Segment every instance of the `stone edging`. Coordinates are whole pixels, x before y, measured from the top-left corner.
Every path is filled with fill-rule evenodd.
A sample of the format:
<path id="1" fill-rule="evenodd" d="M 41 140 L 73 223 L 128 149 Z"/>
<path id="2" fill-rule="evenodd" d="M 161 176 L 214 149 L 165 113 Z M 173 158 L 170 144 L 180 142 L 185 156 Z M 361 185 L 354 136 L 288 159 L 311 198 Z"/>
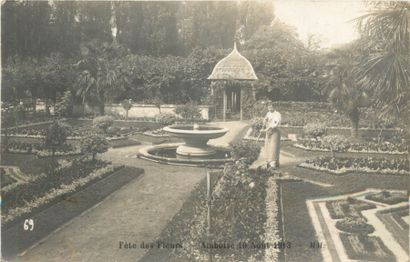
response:
<path id="1" fill-rule="evenodd" d="M 403 175 L 407 176 L 410 175 L 410 172 L 402 170 L 394 170 L 388 169 L 376 170 L 365 168 L 344 168 L 336 170 L 331 170 L 327 168 L 321 167 L 316 166 L 316 165 L 306 163 L 302 163 L 297 166 L 300 167 L 318 171 L 326 172 L 337 175 L 344 175 L 350 173 L 354 173 L 361 172 L 371 174 L 376 174 L 380 173 L 384 175 Z"/>

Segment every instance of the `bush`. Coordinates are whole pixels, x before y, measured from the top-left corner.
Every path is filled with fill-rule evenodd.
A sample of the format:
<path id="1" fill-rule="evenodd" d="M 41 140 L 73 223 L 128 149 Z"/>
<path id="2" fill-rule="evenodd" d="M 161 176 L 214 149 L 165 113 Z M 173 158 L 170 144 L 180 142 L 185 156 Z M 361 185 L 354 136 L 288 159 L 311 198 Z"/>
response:
<path id="1" fill-rule="evenodd" d="M 383 174 L 404 174 L 408 173 L 409 160 L 404 158 L 390 158 L 392 159 L 376 157 L 352 158 L 342 158 L 320 157 L 315 159 L 307 160 L 299 166 L 307 166 L 311 168 L 320 169 L 326 169 L 331 171 L 335 171 L 346 170 L 343 172 L 361 172 Z"/>
<path id="2" fill-rule="evenodd" d="M 329 148 L 332 152 L 332 157 L 335 157 L 335 152 L 346 152 L 349 146 L 349 144 L 347 138 L 343 136 L 339 135 L 328 135 L 330 136 L 325 136 L 323 139 L 323 144 Z"/>
<path id="3" fill-rule="evenodd" d="M 252 164 L 259 156 L 261 150 L 261 146 L 256 142 L 252 141 L 245 141 L 241 140 L 243 141 L 234 142 L 230 144 L 232 148 L 231 151 L 231 156 L 236 160 L 240 159 L 244 159 L 245 163 L 250 164 Z"/>
<path id="4" fill-rule="evenodd" d="M 264 123 L 264 118 L 260 117 L 256 117 L 252 119 L 251 118 L 250 124 L 252 128 L 255 132 L 259 132 L 263 127 Z"/>
<path id="5" fill-rule="evenodd" d="M 67 117 L 72 115 L 73 111 L 73 96 L 71 92 L 72 91 L 66 91 L 61 98 L 56 104 L 55 107 L 55 113 L 60 116 L 64 116 Z"/>
<path id="6" fill-rule="evenodd" d="M 162 127 L 174 124 L 176 120 L 176 116 L 172 114 L 168 113 L 161 113 L 157 115 L 156 114 L 155 120 L 156 118 L 156 122 L 158 122 Z"/>
<path id="7" fill-rule="evenodd" d="M 350 233 L 354 233 L 366 235 L 374 232 L 374 227 L 371 225 L 367 224 L 365 219 L 360 217 L 345 217 L 345 218 L 336 222 L 336 228 L 343 231 Z"/>
<path id="8" fill-rule="evenodd" d="M 367 194 L 365 198 L 370 200 L 387 204 L 392 205 L 402 202 L 406 202 L 408 199 L 404 193 L 398 192 L 383 191 L 379 193 L 369 194 L 368 196 Z"/>
<path id="9" fill-rule="evenodd" d="M 326 134 L 327 130 L 326 126 L 322 123 L 308 123 L 303 127 L 303 131 L 306 136 L 311 137 L 316 139 Z"/>
<path id="10" fill-rule="evenodd" d="M 107 151 L 108 149 L 108 142 L 106 138 L 102 136 L 94 134 L 90 134 L 92 135 L 88 135 L 82 139 L 80 145 L 82 153 L 87 154 L 92 154 L 92 159 L 95 160 L 95 157 L 97 153 L 103 153 Z"/>
<path id="11" fill-rule="evenodd" d="M 175 108 L 175 112 L 178 116 L 179 115 L 185 120 L 193 121 L 202 119 L 201 111 L 197 105 L 193 103 L 188 103 L 184 105 L 179 105 Z"/>
<path id="12" fill-rule="evenodd" d="M 50 151 L 51 150 L 53 157 L 56 151 L 56 150 L 63 146 L 66 140 L 69 133 L 70 128 L 71 127 L 66 124 L 65 124 L 55 121 L 50 125 L 46 131 L 44 141 L 44 147 Z"/>
<path id="13" fill-rule="evenodd" d="M 93 119 L 93 125 L 94 127 L 99 129 L 105 132 L 107 131 L 108 127 L 113 126 L 111 125 L 115 122 L 114 121 L 113 117 L 109 116 L 100 116 Z"/>

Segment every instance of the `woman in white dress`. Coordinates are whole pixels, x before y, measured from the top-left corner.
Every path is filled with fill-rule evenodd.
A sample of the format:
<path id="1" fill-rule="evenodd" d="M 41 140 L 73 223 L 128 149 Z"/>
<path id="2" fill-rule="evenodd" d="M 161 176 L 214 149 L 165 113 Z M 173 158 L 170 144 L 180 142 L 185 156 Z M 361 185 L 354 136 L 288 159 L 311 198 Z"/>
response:
<path id="1" fill-rule="evenodd" d="M 264 124 L 265 128 L 262 130 L 266 132 L 265 143 L 265 152 L 267 161 L 267 165 L 274 168 L 279 168 L 280 143 L 280 139 L 281 135 L 279 128 L 281 121 L 281 114 L 278 112 L 273 110 L 273 106 L 269 104 L 268 108 L 268 112 L 264 119 Z"/>

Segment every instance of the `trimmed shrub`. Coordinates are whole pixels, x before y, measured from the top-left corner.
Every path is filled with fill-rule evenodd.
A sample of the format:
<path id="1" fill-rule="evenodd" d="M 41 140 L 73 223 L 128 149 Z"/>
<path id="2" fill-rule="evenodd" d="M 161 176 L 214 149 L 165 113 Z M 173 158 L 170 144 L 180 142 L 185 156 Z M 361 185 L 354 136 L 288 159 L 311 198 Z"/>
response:
<path id="1" fill-rule="evenodd" d="M 159 113 L 161 114 L 157 114 L 155 118 L 156 120 L 162 127 L 174 124 L 176 120 L 176 116 L 172 114 L 168 113 Z"/>
<path id="2" fill-rule="evenodd" d="M 90 154 L 92 155 L 92 159 L 95 160 L 97 153 L 103 153 L 107 151 L 108 149 L 108 142 L 106 138 L 100 135 L 92 134 L 87 136 L 82 139 L 80 145 L 82 153 L 86 154 Z"/>
<path id="3" fill-rule="evenodd" d="M 100 116 L 93 119 L 93 125 L 94 127 L 99 129 L 103 131 L 103 132 L 107 132 L 107 129 L 111 126 L 112 126 L 114 122 L 114 118 L 110 116 L 104 115 L 106 116 Z"/>
<path id="4" fill-rule="evenodd" d="M 352 217 L 350 216 L 336 222 L 336 228 L 343 231 L 350 233 L 354 233 L 366 235 L 371 233 L 374 232 L 374 227 L 371 225 L 367 224 L 365 219 L 361 217 Z"/>
<path id="5" fill-rule="evenodd" d="M 347 138 L 343 136 L 339 135 L 328 135 L 330 136 L 325 136 L 323 139 L 323 144 L 329 148 L 331 148 L 330 149 L 332 153 L 332 156 L 334 159 L 336 151 L 337 152 L 346 152 L 349 146 L 349 144 Z"/>
<path id="6" fill-rule="evenodd" d="M 231 151 L 231 156 L 236 160 L 243 159 L 245 163 L 250 164 L 251 164 L 257 159 L 259 155 L 261 150 L 261 146 L 256 142 L 252 141 L 242 141 L 244 140 L 240 141 L 234 142 L 230 144 L 232 148 Z"/>
<path id="7" fill-rule="evenodd" d="M 46 131 L 44 139 L 44 147 L 50 151 L 51 151 L 53 156 L 57 150 L 65 144 L 68 134 L 69 134 L 70 126 L 66 124 L 59 122 L 55 121 L 50 125 Z"/>
<path id="8" fill-rule="evenodd" d="M 193 121 L 198 120 L 202 120 L 201 110 L 200 109 L 196 104 L 192 103 L 188 103 L 184 105 L 179 105 L 175 108 L 175 112 L 176 114 L 181 116 L 184 120 Z"/>
<path id="9" fill-rule="evenodd" d="M 308 123 L 303 127 L 303 131 L 306 136 L 309 137 L 317 139 L 317 138 L 322 136 L 326 134 L 327 130 L 326 126 L 322 123 Z"/>

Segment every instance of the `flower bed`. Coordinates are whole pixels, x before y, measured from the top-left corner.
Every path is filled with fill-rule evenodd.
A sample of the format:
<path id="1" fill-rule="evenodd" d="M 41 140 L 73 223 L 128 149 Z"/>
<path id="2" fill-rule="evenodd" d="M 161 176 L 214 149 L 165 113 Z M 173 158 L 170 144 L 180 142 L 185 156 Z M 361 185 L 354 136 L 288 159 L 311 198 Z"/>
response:
<path id="1" fill-rule="evenodd" d="M 281 239 L 279 235 L 279 226 L 278 222 L 280 218 L 279 217 L 279 199 L 278 186 L 276 181 L 274 177 L 269 177 L 267 184 L 267 189 L 265 201 L 267 218 L 266 217 L 265 236 L 265 243 L 277 243 Z M 277 261 L 279 254 L 279 249 L 275 248 L 270 248 L 265 250 L 265 261 Z"/>
<path id="2" fill-rule="evenodd" d="M 312 160 L 308 160 L 300 164 L 299 167 L 307 168 L 315 170 L 323 171 L 339 175 L 354 172 L 373 173 L 378 174 L 401 175 L 409 175 L 410 173 L 408 170 L 409 164 L 409 159 L 395 159 L 375 158 L 371 157 L 361 158 L 340 158 L 324 157 L 320 157 Z"/>
<path id="3" fill-rule="evenodd" d="M 346 147 L 347 152 L 358 153 L 371 153 L 394 154 L 407 154 L 407 146 L 405 143 L 401 143 L 383 142 L 384 143 L 369 142 L 357 143 L 347 142 Z M 299 141 L 292 146 L 305 150 L 320 151 L 330 151 L 330 147 L 325 143 L 321 140 L 309 139 L 302 140 L 297 140 Z"/>
<path id="4" fill-rule="evenodd" d="M 365 234 L 369 234 L 373 233 L 375 229 L 372 225 L 367 224 L 365 219 L 361 217 L 345 217 L 345 218 L 336 222 L 336 228 L 340 230 L 348 233 Z"/>
<path id="5" fill-rule="evenodd" d="M 366 195 L 365 198 L 373 201 L 387 204 L 392 205 L 402 202 L 404 202 L 408 201 L 408 199 L 404 193 L 400 192 L 393 192 L 387 191 L 383 191 L 381 192 L 375 193 Z"/>
<path id="6" fill-rule="evenodd" d="M 362 217 L 361 213 L 359 213 L 363 210 L 371 209 L 377 207 L 373 204 L 372 204 L 359 200 L 352 198 L 346 198 L 348 199 L 330 201 L 326 201 L 326 206 L 329 212 L 332 219 L 340 219 L 348 217 Z"/>
<path id="7" fill-rule="evenodd" d="M 51 156 L 51 152 L 45 149 L 41 144 L 35 143 L 13 142 L 12 142 L 8 144 L 8 151 L 11 153 L 24 153 L 22 154 L 30 153 L 35 154 L 40 157 L 46 157 Z M 57 156 L 63 156 L 76 155 L 81 154 L 81 153 L 80 149 L 76 148 L 71 145 L 67 144 L 68 145 L 65 145 L 55 152 L 56 157 Z"/>
<path id="8" fill-rule="evenodd" d="M 217 177 L 217 181 L 210 179 L 213 188 L 211 204 L 211 221 L 212 225 L 210 238 L 207 237 L 207 226 L 206 222 L 207 212 L 206 185 L 205 180 L 201 183 L 181 210 L 161 235 L 161 239 L 170 239 L 182 243 L 183 249 L 175 250 L 176 255 L 181 257 L 175 261 L 207 261 L 210 249 L 203 246 L 203 244 L 225 243 L 229 248 L 212 248 L 212 261 L 263 261 L 266 249 L 259 247 L 263 243 L 269 242 L 271 246 L 273 241 L 279 241 L 277 230 L 277 195 L 274 190 L 267 195 L 266 189 L 268 176 L 259 174 L 251 174 L 243 161 L 225 165 L 224 171 L 218 175 L 212 174 L 211 178 Z M 239 242 L 246 243 L 247 248 L 239 248 Z M 272 232 L 267 232 L 265 227 L 270 228 Z M 189 203 L 189 209 L 184 207 Z M 271 218 L 268 223 L 267 216 Z M 269 249 L 275 249 L 272 245 Z M 270 206 L 266 207 L 268 201 Z M 275 257 L 275 253 L 270 256 Z M 271 251 L 274 253 L 279 251 Z"/>
<path id="9" fill-rule="evenodd" d="M 1 167 L 0 168 L 1 184 L 1 188 L 3 188 L 16 182 L 17 182 L 14 178 L 7 174 L 5 169 Z"/>
<path id="10" fill-rule="evenodd" d="M 112 166 L 105 162 L 99 161 L 89 161 L 81 159 L 74 159 L 70 165 L 57 169 L 49 174 L 40 176 L 38 178 L 35 182 L 20 184 L 9 191 L 1 193 L 2 201 L 2 224 L 8 223 L 14 220 L 24 214 L 32 212 L 35 209 L 39 208 L 44 205 L 51 202 L 58 197 L 77 190 L 91 181 L 109 174 L 115 171 L 116 167 Z"/>
<path id="11" fill-rule="evenodd" d="M 114 121 L 114 125 L 108 128 L 106 135 L 107 139 L 121 139 L 138 132 L 142 132 L 150 130 L 153 128 L 157 128 L 158 125 L 150 122 L 145 125 L 143 124 L 147 122 L 123 121 Z M 8 135 L 11 137 L 38 138 L 43 138 L 49 125 L 51 122 L 29 126 L 10 129 Z M 88 134 L 94 131 L 92 127 L 92 120 L 86 119 L 87 120 L 71 119 L 67 120 L 63 119 L 63 121 L 70 125 L 72 128 L 69 130 L 68 139 L 80 139 Z"/>
<path id="12" fill-rule="evenodd" d="M 370 236 L 357 234 L 350 234 L 340 233 L 340 238 L 345 248 L 347 254 L 350 259 L 358 260 L 375 261 L 396 261 L 395 257 L 391 251 L 387 248 L 379 237 Z"/>
<path id="13" fill-rule="evenodd" d="M 328 127 L 350 127 L 351 125 L 349 119 L 340 113 L 336 112 L 330 103 L 316 102 L 304 102 L 283 101 L 279 102 L 273 102 L 273 108 L 282 114 L 282 124 L 292 126 L 303 126 L 310 122 L 313 118 L 317 123 L 323 123 Z M 381 128 L 387 128 L 391 127 L 396 123 L 392 123 L 381 120 L 377 117 L 378 113 L 371 109 L 361 109 L 360 127 Z M 269 103 L 263 103 L 264 101 L 258 101 L 253 106 L 251 110 L 244 112 L 245 117 L 253 118 L 258 117 L 264 117 L 267 111 L 267 107 Z"/>
<path id="14" fill-rule="evenodd" d="M 162 128 L 158 128 L 160 129 L 150 130 L 143 132 L 144 135 L 155 137 L 169 137 L 170 135 L 169 133 L 165 132 L 164 132 Z"/>

